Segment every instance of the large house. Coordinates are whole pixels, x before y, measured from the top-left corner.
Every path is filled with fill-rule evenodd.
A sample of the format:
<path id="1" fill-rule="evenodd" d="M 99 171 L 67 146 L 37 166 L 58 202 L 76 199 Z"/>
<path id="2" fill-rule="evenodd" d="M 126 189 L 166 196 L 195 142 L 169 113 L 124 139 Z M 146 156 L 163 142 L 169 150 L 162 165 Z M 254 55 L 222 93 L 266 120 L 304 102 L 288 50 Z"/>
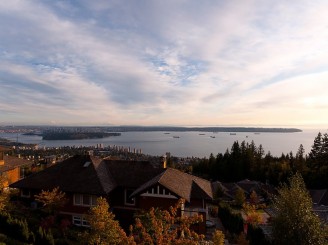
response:
<path id="1" fill-rule="evenodd" d="M 127 228 L 129 224 L 133 223 L 133 216 L 136 211 L 141 210 L 146 210 L 152 207 L 158 207 L 166 209 L 176 204 L 179 198 L 183 198 L 185 203 L 181 210 L 183 215 L 189 215 L 196 212 L 202 214 L 206 220 L 207 203 L 213 199 L 212 188 L 210 182 L 201 178 L 170 168 L 157 167 L 146 161 L 136 161 L 103 159 L 87 155 L 77 155 L 54 165 L 40 172 L 31 175 L 24 179 L 10 185 L 10 187 L 20 189 L 22 197 L 31 198 L 42 190 L 50 190 L 57 187 L 66 194 L 68 201 L 64 207 L 60 210 L 61 215 L 65 215 L 71 218 L 73 224 L 83 226 L 88 226 L 84 216 L 90 207 L 96 204 L 97 197 L 102 196 L 107 198 L 111 209 L 123 227 Z M 205 222 L 198 227 L 200 232 L 205 232 Z"/>
<path id="2" fill-rule="evenodd" d="M 34 163 L 32 162 L 27 160 L 12 156 L 9 156 L 5 154 L 6 152 L 11 151 L 11 149 L 0 146 L 0 176 L 4 177 L 4 186 L 1 186 L 6 188 L 10 184 L 15 182 L 24 177 L 23 168 L 24 167 L 29 166 Z"/>

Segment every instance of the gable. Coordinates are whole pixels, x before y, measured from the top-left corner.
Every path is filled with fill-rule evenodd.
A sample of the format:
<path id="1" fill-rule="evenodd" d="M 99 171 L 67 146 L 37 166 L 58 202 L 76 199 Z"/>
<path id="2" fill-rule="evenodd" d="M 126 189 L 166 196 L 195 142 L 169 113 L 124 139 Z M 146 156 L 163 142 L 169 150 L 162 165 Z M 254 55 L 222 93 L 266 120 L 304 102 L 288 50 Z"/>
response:
<path id="1" fill-rule="evenodd" d="M 150 197 L 163 198 L 176 199 L 180 198 L 179 196 L 163 186 L 159 184 L 154 184 L 156 185 L 151 186 L 140 193 L 140 196 L 146 197 Z"/>
<path id="2" fill-rule="evenodd" d="M 191 197 L 201 199 L 212 199 L 213 197 L 211 183 L 208 181 L 189 174 L 187 174 L 175 169 L 168 168 L 163 172 L 152 179 L 145 183 L 136 190 L 132 195 L 136 195 L 144 192 L 150 188 L 154 186 L 159 185 L 163 187 L 173 193 L 189 202 L 190 202 Z M 193 186 L 198 189 L 193 190 Z"/>

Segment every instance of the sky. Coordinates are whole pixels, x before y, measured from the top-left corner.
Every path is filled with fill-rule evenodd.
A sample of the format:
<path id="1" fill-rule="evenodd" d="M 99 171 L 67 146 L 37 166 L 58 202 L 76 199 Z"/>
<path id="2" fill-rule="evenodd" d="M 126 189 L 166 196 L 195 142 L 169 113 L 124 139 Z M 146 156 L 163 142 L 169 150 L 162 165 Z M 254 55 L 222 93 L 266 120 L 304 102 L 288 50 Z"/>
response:
<path id="1" fill-rule="evenodd" d="M 243 0 L 169 0 L 161 1 L 139 0 L 67 0 L 63 1 L 47 0 L 11 0 L 0 2 L 0 125 L 163 125 L 196 126 L 280 126 L 327 127 L 328 117 L 328 0 L 289 0 Z"/>

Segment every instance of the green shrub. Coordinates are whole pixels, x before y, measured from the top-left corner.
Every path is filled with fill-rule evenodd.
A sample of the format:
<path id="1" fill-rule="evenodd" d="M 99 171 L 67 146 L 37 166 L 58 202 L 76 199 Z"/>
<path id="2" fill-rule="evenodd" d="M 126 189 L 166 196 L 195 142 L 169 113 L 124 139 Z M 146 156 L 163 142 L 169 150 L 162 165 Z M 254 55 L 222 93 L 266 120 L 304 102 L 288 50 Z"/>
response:
<path id="1" fill-rule="evenodd" d="M 41 227 L 39 227 L 39 229 L 35 237 L 35 244 L 38 245 L 54 245 L 55 243 L 53 235 L 50 229 L 48 231 L 46 230 Z"/>
<path id="2" fill-rule="evenodd" d="M 218 215 L 224 227 L 231 233 L 239 234 L 239 233 L 243 231 L 243 221 L 242 216 L 238 213 L 239 214 L 234 213 L 232 209 L 228 205 L 224 204 L 220 204 L 219 206 Z"/>

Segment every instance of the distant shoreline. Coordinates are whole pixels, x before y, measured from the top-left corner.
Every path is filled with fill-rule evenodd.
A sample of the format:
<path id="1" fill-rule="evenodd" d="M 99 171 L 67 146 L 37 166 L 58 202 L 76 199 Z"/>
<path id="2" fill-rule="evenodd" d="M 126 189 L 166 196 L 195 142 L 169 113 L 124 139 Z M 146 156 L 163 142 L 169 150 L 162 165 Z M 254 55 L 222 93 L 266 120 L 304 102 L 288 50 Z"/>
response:
<path id="1" fill-rule="evenodd" d="M 152 132 L 156 131 L 179 132 L 186 132 L 190 131 L 203 132 L 239 132 L 262 133 L 289 133 L 302 132 L 302 129 L 292 128 L 273 128 L 251 127 L 172 127 L 152 126 L 117 126 L 113 127 L 105 127 L 108 131 L 115 132 Z"/>
<path id="2" fill-rule="evenodd" d="M 26 135 L 47 136 L 43 139 L 48 139 L 49 134 L 56 134 L 60 133 L 67 134 L 72 134 L 64 138 L 71 139 L 76 137 L 79 139 L 84 138 L 98 138 L 109 137 L 107 135 L 103 135 L 109 133 L 134 132 L 161 132 L 159 131 L 168 132 L 211 132 L 216 133 L 221 132 L 236 133 L 240 132 L 253 133 L 292 133 L 303 132 L 302 130 L 297 128 L 271 127 L 219 127 L 214 126 L 204 127 L 196 127 L 174 126 L 57 126 L 59 127 L 51 126 L 19 126 L 15 127 L 0 127 L 0 132 L 22 133 Z M 83 136 L 81 135 L 77 137 L 77 134 L 86 134 Z M 119 136 L 117 135 L 108 135 L 110 136 Z M 63 139 L 62 136 L 58 138 Z"/>

